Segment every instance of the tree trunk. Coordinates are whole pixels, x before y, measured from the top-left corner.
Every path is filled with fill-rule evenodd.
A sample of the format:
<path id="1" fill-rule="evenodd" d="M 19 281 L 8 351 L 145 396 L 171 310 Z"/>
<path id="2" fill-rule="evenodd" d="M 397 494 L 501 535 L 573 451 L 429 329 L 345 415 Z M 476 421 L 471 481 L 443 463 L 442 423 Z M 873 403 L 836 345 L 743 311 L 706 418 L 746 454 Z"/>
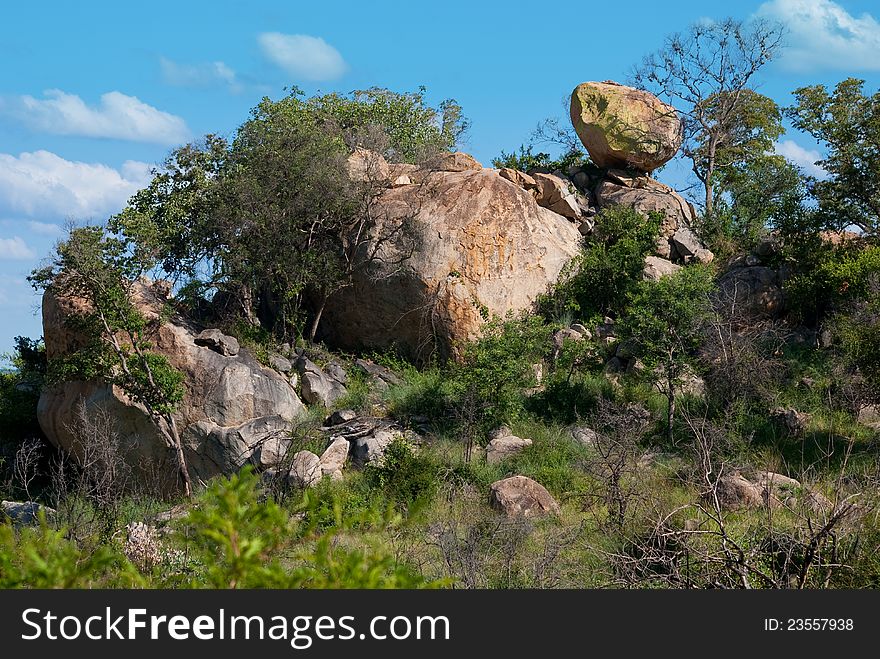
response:
<path id="1" fill-rule="evenodd" d="M 671 445 L 674 439 L 673 426 L 676 409 L 675 394 L 674 387 L 670 384 L 667 390 L 668 405 L 667 416 L 667 438 Z"/>
<path id="2" fill-rule="evenodd" d="M 166 418 L 175 449 L 178 462 L 178 467 L 182 478 L 184 482 L 184 491 L 187 498 L 192 498 L 192 488 L 191 479 L 178 430 L 173 416 L 169 415 Z"/>
<path id="3" fill-rule="evenodd" d="M 318 328 L 325 308 L 327 303 L 328 296 L 324 295 L 321 297 L 309 330 L 309 334 L 308 338 L 311 343 L 314 343 Z"/>
<path id="4" fill-rule="evenodd" d="M 714 205 L 713 182 L 713 178 L 715 162 L 715 154 L 716 148 L 714 138 L 710 140 L 707 166 L 704 184 L 705 188 L 705 201 L 704 216 L 709 217 L 712 213 Z"/>

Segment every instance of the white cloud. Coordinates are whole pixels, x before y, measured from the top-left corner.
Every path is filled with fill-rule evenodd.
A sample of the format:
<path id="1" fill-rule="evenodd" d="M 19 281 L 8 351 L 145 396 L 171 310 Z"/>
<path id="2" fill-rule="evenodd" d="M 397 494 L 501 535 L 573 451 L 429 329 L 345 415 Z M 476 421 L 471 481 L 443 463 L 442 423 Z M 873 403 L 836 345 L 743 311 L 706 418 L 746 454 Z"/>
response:
<path id="1" fill-rule="evenodd" d="M 802 168 L 805 173 L 819 178 L 823 178 L 827 176 L 827 171 L 815 163 L 823 159 L 821 153 L 817 150 L 804 148 L 796 143 L 792 140 L 784 140 L 775 144 L 775 150 L 777 154 L 781 155 L 794 164 Z"/>
<path id="2" fill-rule="evenodd" d="M 53 237 L 62 235 L 65 231 L 59 224 L 35 221 L 29 221 L 26 223 L 30 231 L 39 235 Z"/>
<path id="3" fill-rule="evenodd" d="M 118 170 L 103 164 L 65 160 L 52 152 L 42 151 L 22 153 L 18 156 L 0 153 L 0 215 L 13 216 L 17 215 L 41 220 L 86 219 L 103 219 L 121 209 L 131 195 L 149 182 L 150 166 L 143 162 L 128 161 Z"/>
<path id="4" fill-rule="evenodd" d="M 36 254 L 20 237 L 15 236 L 11 238 L 0 238 L 0 260 L 27 260 L 35 258 Z"/>
<path id="5" fill-rule="evenodd" d="M 233 93 L 239 93 L 243 90 L 243 86 L 237 77 L 236 72 L 222 61 L 198 64 L 181 64 L 162 56 L 160 63 L 163 78 L 166 83 L 173 86 L 188 88 L 205 88 L 217 86 L 223 86 Z"/>
<path id="6" fill-rule="evenodd" d="M 187 140 L 190 133 L 185 121 L 181 118 L 146 104 L 136 97 L 114 91 L 103 94 L 98 106 L 89 106 L 79 96 L 56 89 L 44 91 L 45 98 L 39 99 L 26 95 L 5 103 L 6 113 L 14 116 L 34 130 L 56 134 L 104 138 L 112 138 L 166 145 L 176 145 Z"/>
<path id="7" fill-rule="evenodd" d="M 788 31 L 786 48 L 780 61 L 788 69 L 799 72 L 812 72 L 822 70 L 880 71 L 880 22 L 867 12 L 856 18 L 833 0 L 771 0 L 758 7 L 757 16 L 783 22 Z"/>
<path id="8" fill-rule="evenodd" d="M 295 78 L 313 81 L 329 80 L 337 78 L 344 74 L 348 68 L 341 54 L 332 46 L 325 42 L 322 38 L 299 34 L 289 35 L 273 32 L 258 35 L 258 43 L 265 57 Z"/>

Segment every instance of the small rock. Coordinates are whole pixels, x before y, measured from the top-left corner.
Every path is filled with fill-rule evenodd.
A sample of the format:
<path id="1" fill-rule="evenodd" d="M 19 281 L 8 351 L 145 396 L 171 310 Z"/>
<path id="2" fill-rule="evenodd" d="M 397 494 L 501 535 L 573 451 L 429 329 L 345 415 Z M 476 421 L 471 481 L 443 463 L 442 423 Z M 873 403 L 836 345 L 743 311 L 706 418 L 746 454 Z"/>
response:
<path id="1" fill-rule="evenodd" d="M 223 334 L 219 329 L 205 329 L 193 338 L 196 345 L 207 347 L 216 352 L 224 356 L 233 356 L 237 355 L 240 349 L 239 342 L 234 337 Z"/>
<path id="2" fill-rule="evenodd" d="M 377 430 L 370 435 L 356 439 L 352 448 L 352 457 L 357 463 L 362 465 L 380 460 L 384 455 L 385 449 L 396 437 L 395 433 L 387 430 Z"/>
<path id="3" fill-rule="evenodd" d="M 736 510 L 742 508 L 754 508 L 763 506 L 765 503 L 763 487 L 748 480 L 738 472 L 734 473 L 722 476 L 716 483 L 716 492 L 719 503 L 726 510 Z"/>
<path id="4" fill-rule="evenodd" d="M 800 412 L 792 408 L 784 408 L 781 407 L 773 409 L 770 413 L 771 417 L 782 423 L 791 435 L 803 435 L 807 430 L 812 419 L 812 415 L 808 413 Z"/>
<path id="5" fill-rule="evenodd" d="M 430 169 L 448 172 L 461 172 L 471 170 L 478 170 L 482 169 L 482 165 L 469 154 L 462 152 L 455 152 L 453 153 L 443 153 L 430 160 L 428 164 Z"/>
<path id="6" fill-rule="evenodd" d="M 525 448 L 533 444 L 532 439 L 522 438 L 511 435 L 493 438 L 486 447 L 486 459 L 489 464 L 497 463 L 512 456 L 517 454 Z"/>
<path id="7" fill-rule="evenodd" d="M 645 258 L 645 262 L 643 270 L 643 279 L 653 281 L 659 281 L 662 277 L 673 274 L 681 270 L 681 266 L 673 263 L 665 259 L 650 255 Z"/>
<path id="8" fill-rule="evenodd" d="M 382 390 L 387 389 L 389 385 L 398 385 L 403 382 L 389 369 L 370 360 L 360 359 L 356 359 L 354 366 L 368 375 L 372 379 L 374 386 Z"/>
<path id="9" fill-rule="evenodd" d="M 348 457 L 350 449 L 350 445 L 348 441 L 341 437 L 336 437 L 320 457 L 319 464 L 322 475 L 336 479 L 341 478 L 344 465 Z"/>
<path id="10" fill-rule="evenodd" d="M 495 482 L 491 486 L 490 504 L 495 508 L 501 511 L 508 517 L 536 517 L 550 513 L 559 515 L 560 509 L 558 504 L 544 487 L 532 479 L 520 475 L 516 475 Z"/>
<path id="11" fill-rule="evenodd" d="M 873 430 L 880 430 L 880 406 L 872 405 L 865 405 L 860 408 L 857 417 L 857 422 L 860 424 Z"/>
<path id="12" fill-rule="evenodd" d="M 357 414 L 354 410 L 348 409 L 340 410 L 335 411 L 325 419 L 323 425 L 331 427 L 343 424 L 351 421 L 357 418 Z"/>
<path id="13" fill-rule="evenodd" d="M 573 427 L 570 432 L 573 438 L 582 445 L 588 448 L 592 448 L 596 446 L 599 440 L 599 436 L 597 432 L 589 427 L 584 426 L 582 427 Z"/>
<path id="14" fill-rule="evenodd" d="M 527 190 L 536 192 L 538 189 L 538 185 L 534 178 L 528 174 L 511 168 L 501 168 L 498 172 L 500 176 L 514 183 L 520 187 Z"/>
<path id="15" fill-rule="evenodd" d="M 569 341 L 581 341 L 584 339 L 584 335 L 573 329 L 568 329 L 564 328 L 554 332 L 552 338 L 554 349 L 554 358 L 558 357 L 566 342 Z"/>
<path id="16" fill-rule="evenodd" d="M 349 382 L 347 371 L 339 365 L 335 363 L 330 363 L 323 369 L 324 373 L 341 384 L 345 385 Z"/>
<path id="17" fill-rule="evenodd" d="M 680 227 L 672 236 L 670 240 L 680 258 L 686 263 L 693 261 L 704 263 L 710 263 L 714 258 L 714 254 L 710 251 L 704 248 L 692 231 L 686 227 Z"/>
<path id="18" fill-rule="evenodd" d="M 580 334 L 582 338 L 588 340 L 592 339 L 592 334 L 583 324 L 579 323 L 573 323 L 570 328 L 572 330 Z"/>
<path id="19" fill-rule="evenodd" d="M 299 451 L 294 455 L 288 478 L 296 485 L 300 487 L 308 487 L 314 484 L 320 480 L 322 476 L 322 471 L 320 467 L 320 457 L 309 451 Z"/>
<path id="20" fill-rule="evenodd" d="M 301 356 L 297 361 L 296 366 L 301 378 L 301 389 L 303 399 L 310 404 L 319 404 L 325 407 L 331 407 L 335 401 L 347 394 L 347 390 L 343 384 L 334 378 L 327 375 L 324 371 L 305 356 Z"/>
<path id="21" fill-rule="evenodd" d="M 269 365 L 276 370 L 282 373 L 287 373 L 292 370 L 293 366 L 288 359 L 279 355 L 274 355 L 269 358 Z"/>
<path id="22" fill-rule="evenodd" d="M 42 513 L 49 522 L 56 513 L 56 510 L 33 501 L 18 502 L 3 500 L 0 504 L 0 520 L 5 518 L 10 520 L 15 527 L 34 526 L 39 525 L 39 518 Z"/>
<path id="23" fill-rule="evenodd" d="M 262 469 L 274 467 L 282 463 L 288 452 L 291 445 L 290 440 L 277 436 L 271 436 L 264 441 L 254 452 L 254 462 Z"/>

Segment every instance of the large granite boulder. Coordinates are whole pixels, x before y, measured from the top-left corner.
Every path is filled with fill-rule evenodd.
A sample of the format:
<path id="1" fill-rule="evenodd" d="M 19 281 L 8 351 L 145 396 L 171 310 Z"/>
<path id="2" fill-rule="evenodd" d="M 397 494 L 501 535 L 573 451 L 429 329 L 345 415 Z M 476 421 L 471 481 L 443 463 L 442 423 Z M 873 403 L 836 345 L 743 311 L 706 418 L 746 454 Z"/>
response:
<path id="1" fill-rule="evenodd" d="M 676 154 L 682 143 L 683 135 L 681 122 L 674 108 L 647 92 L 609 81 L 581 83 L 572 92 L 570 110 L 572 124 L 594 163 L 600 167 L 619 167 L 649 172 L 663 165 Z"/>
<path id="2" fill-rule="evenodd" d="M 203 479 L 239 469 L 267 439 L 285 431 L 292 420 L 306 410 L 288 380 L 274 370 L 261 366 L 246 349 L 233 350 L 238 344 L 219 332 L 202 333 L 179 317 L 167 320 L 161 312 L 165 302 L 158 288 L 147 283 L 138 283 L 133 289 L 133 301 L 148 321 L 147 336 L 155 351 L 166 357 L 170 364 L 183 374 L 184 398 L 174 415 L 192 478 Z M 39 422 L 48 439 L 55 445 L 79 457 L 76 427 L 76 409 L 81 402 L 89 409 L 101 406 L 114 421 L 119 445 L 137 480 L 170 492 L 178 488 L 175 457 L 143 407 L 118 388 L 99 381 L 68 381 L 43 390 L 38 407 Z M 84 301 L 57 297 L 49 290 L 43 296 L 43 327 L 47 356 L 51 360 L 76 350 L 86 342 L 67 321 L 71 314 L 86 308 Z"/>
<path id="3" fill-rule="evenodd" d="M 468 169 L 464 171 L 434 171 L 420 183 L 385 190 L 376 207 L 380 229 L 405 220 L 411 230 L 383 244 L 378 258 L 387 265 L 358 271 L 353 285 L 330 299 L 322 319 L 318 337 L 342 349 L 384 349 L 394 346 L 413 357 L 425 358 L 434 353 L 450 355 L 458 341 L 475 338 L 488 315 L 526 310 L 556 279 L 567 262 L 578 253 L 581 241 L 578 226 L 560 215 L 538 205 L 533 194 L 491 169 Z"/>

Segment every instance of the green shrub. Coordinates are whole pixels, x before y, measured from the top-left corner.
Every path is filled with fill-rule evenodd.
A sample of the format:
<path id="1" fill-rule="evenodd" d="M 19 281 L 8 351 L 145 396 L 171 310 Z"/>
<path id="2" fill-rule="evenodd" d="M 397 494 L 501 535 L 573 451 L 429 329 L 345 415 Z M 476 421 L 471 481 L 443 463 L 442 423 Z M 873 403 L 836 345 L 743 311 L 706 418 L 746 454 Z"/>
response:
<path id="1" fill-rule="evenodd" d="M 484 325 L 479 339 L 462 347 L 460 360 L 451 366 L 449 374 L 453 391 L 454 410 L 460 421 L 486 431 L 519 418 L 524 409 L 524 392 L 538 384 L 533 365 L 541 360 L 548 347 L 549 330 L 539 317 L 527 316 L 516 318 L 509 316 L 504 319 L 495 317 Z"/>
<path id="2" fill-rule="evenodd" d="M 193 559 L 199 567 L 192 585 L 217 588 L 282 587 L 288 578 L 274 556 L 291 528 L 287 514 L 273 501 L 258 502 L 258 479 L 249 466 L 236 475 L 215 480 L 200 497 L 198 505 L 192 508 L 183 523 L 185 545 L 193 550 Z"/>
<path id="3" fill-rule="evenodd" d="M 643 277 L 644 259 L 655 247 L 660 225 L 660 216 L 653 212 L 648 219 L 630 207 L 616 206 L 603 210 L 598 217 L 595 232 L 588 241 L 580 254 L 569 263 L 552 293 L 539 301 L 539 307 L 544 316 L 552 320 L 570 312 L 588 323 L 605 315 L 618 316 L 625 306 L 628 295 L 634 291 Z"/>
<path id="4" fill-rule="evenodd" d="M 15 530 L 9 523 L 0 523 L 0 588 L 61 588 L 134 587 L 144 585 L 143 578 L 123 554 L 110 545 L 102 545 L 93 550 L 83 551 L 76 544 L 65 537 L 65 531 L 52 528 L 42 519 L 38 527 Z"/>
<path id="5" fill-rule="evenodd" d="M 397 438 L 388 445 L 381 460 L 367 465 L 364 470 L 365 479 L 375 488 L 379 489 L 392 501 L 401 507 L 415 510 L 428 502 L 436 489 L 438 472 L 437 466 L 425 453 L 416 453 L 407 441 L 401 438 Z"/>

